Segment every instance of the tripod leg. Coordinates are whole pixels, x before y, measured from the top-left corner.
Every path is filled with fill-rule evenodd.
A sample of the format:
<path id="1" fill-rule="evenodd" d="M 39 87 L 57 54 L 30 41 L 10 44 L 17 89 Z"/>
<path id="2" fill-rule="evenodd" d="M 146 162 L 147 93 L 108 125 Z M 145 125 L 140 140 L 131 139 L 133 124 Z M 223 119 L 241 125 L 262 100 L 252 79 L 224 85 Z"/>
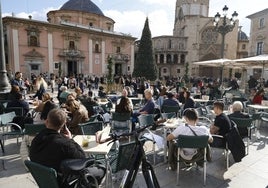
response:
<path id="1" fill-rule="evenodd" d="M 144 161 L 143 159 L 142 166 L 142 170 L 144 178 L 146 182 L 148 188 L 160 188 L 158 181 L 153 168 L 151 164 L 145 159 Z"/>

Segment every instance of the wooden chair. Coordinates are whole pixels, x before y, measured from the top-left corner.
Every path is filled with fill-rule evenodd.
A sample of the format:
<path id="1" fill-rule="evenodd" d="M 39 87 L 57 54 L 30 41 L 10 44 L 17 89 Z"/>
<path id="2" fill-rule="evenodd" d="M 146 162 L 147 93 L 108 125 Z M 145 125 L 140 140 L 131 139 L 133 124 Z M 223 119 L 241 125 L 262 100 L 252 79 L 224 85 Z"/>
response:
<path id="1" fill-rule="evenodd" d="M 204 185 L 206 185 L 206 148 L 208 144 L 208 142 L 209 136 L 193 136 L 183 135 L 179 135 L 179 136 L 176 140 L 177 145 L 178 149 L 177 166 L 177 185 L 179 185 L 179 174 L 180 170 L 179 166 L 179 162 L 184 161 L 180 156 L 180 150 L 184 148 L 195 148 L 204 149 L 204 159 L 202 160 L 203 162 L 203 177 Z"/>
<path id="2" fill-rule="evenodd" d="M 57 173 L 55 169 L 47 167 L 37 163 L 27 160 L 25 160 L 24 163 L 26 165 L 39 187 L 40 188 L 59 188 L 59 186 L 57 178 Z"/>
<path id="3" fill-rule="evenodd" d="M 100 121 L 96 122 L 88 122 L 79 124 L 80 130 L 81 128 L 82 135 L 95 135 L 96 132 L 102 130 L 103 128 L 103 122 L 99 122 Z"/>

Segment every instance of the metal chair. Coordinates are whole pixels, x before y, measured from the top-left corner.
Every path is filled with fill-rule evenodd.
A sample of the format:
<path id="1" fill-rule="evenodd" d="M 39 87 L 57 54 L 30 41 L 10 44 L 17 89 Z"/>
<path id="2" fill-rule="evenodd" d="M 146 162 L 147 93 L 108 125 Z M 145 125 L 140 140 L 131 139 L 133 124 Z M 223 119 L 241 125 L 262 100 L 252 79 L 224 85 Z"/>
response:
<path id="1" fill-rule="evenodd" d="M 176 113 L 174 112 L 171 112 L 167 113 L 161 113 L 161 115 L 163 119 L 167 119 L 176 118 Z"/>
<path id="2" fill-rule="evenodd" d="M 24 163 L 26 165 L 39 187 L 40 188 L 48 188 L 46 187 L 55 188 L 59 188 L 59 186 L 57 178 L 57 173 L 55 169 L 47 167 L 37 163 L 27 160 L 25 160 Z"/>
<path id="3" fill-rule="evenodd" d="M 112 129 L 113 132 L 131 132 L 132 127 L 130 123 L 131 114 L 129 113 L 120 113 L 114 112 L 116 113 L 112 113 L 112 117 L 111 121 Z"/>
<path id="4" fill-rule="evenodd" d="M 5 111 L 4 109 L 5 113 L 13 112 L 14 111 L 17 116 L 24 116 L 24 111 L 22 107 L 7 107 L 6 109 L 5 107 Z"/>
<path id="5" fill-rule="evenodd" d="M 80 130 L 81 128 L 82 135 L 95 135 L 96 132 L 102 130 L 103 128 L 103 122 L 97 121 L 99 122 L 88 122 L 79 124 Z"/>
<path id="6" fill-rule="evenodd" d="M 181 161 L 185 161 L 180 156 L 180 150 L 183 148 L 195 148 L 204 149 L 204 159 L 202 160 L 203 164 L 203 175 L 204 185 L 206 185 L 206 161 L 207 163 L 206 156 L 206 148 L 208 144 L 208 142 L 209 136 L 195 136 L 183 135 L 179 135 L 176 141 L 178 149 L 177 166 L 177 185 L 179 185 L 179 170 L 180 172 L 179 164 Z"/>
<path id="7" fill-rule="evenodd" d="M 216 148 L 222 149 L 224 150 L 224 154 L 226 159 L 226 168 L 228 171 L 229 165 L 229 153 L 230 153 L 229 151 L 228 144 L 223 136 L 219 135 L 212 135 L 213 139 L 213 142 L 221 143 L 220 142 L 224 144 L 221 147 L 210 145 L 213 149 L 213 147 Z"/>
<path id="8" fill-rule="evenodd" d="M 249 154 L 249 143 L 251 138 L 251 134 L 253 129 L 257 129 L 256 128 L 253 123 L 253 119 L 251 118 L 238 118 L 230 117 L 230 120 L 234 121 L 237 126 L 237 128 L 239 132 L 242 139 L 247 138 L 247 154 Z"/>
<path id="9" fill-rule="evenodd" d="M 135 146 L 135 142 L 129 142 L 127 143 L 123 143 L 119 145 L 118 153 L 114 154 L 109 153 L 108 155 L 110 155 L 110 165 L 113 173 L 119 172 L 121 170 L 126 169 L 129 164 L 130 159 L 133 152 L 134 146 Z M 116 149 L 115 151 L 117 151 Z"/>
<path id="10" fill-rule="evenodd" d="M 162 112 L 166 113 L 175 112 L 177 116 L 181 113 L 179 113 L 180 111 L 180 107 L 178 106 L 171 106 L 163 105 L 161 111 L 162 109 Z"/>
<path id="11" fill-rule="evenodd" d="M 28 146 L 30 145 L 29 139 L 29 135 L 30 136 L 34 136 L 36 135 L 41 131 L 46 128 L 45 124 L 25 124 L 25 126 L 23 132 L 24 136 L 27 136 L 28 138 L 26 139 L 25 140 Z"/>
<path id="12" fill-rule="evenodd" d="M 3 146 L 4 149 L 4 144 L 6 137 L 6 136 L 13 135 L 11 136 L 16 135 L 17 137 L 17 145 L 18 143 L 18 138 L 23 135 L 23 132 L 21 128 L 18 124 L 14 123 L 12 123 L 14 117 L 16 117 L 16 115 L 14 111 L 13 112 L 5 113 L 0 115 L 1 126 L 2 130 L 2 135 L 1 133 L 2 139 L 1 138 Z"/>
<path id="13" fill-rule="evenodd" d="M 155 123 L 154 120 L 154 114 L 145 114 L 138 116 L 139 125 L 140 127 L 144 127 L 148 125 L 153 125 Z M 155 135 L 148 129 L 146 129 L 150 135 L 152 139 L 146 138 L 145 137 L 146 141 L 152 141 L 153 143 L 153 159 L 155 165 L 156 162 L 156 155 L 155 146 L 156 142 L 153 135 Z"/>

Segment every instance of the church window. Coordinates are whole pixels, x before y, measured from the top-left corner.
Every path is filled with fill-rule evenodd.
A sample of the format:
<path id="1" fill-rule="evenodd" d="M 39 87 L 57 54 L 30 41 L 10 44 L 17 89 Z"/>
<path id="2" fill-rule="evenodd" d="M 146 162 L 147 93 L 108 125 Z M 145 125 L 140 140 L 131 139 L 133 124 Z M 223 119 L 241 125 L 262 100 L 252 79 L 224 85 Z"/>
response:
<path id="1" fill-rule="evenodd" d="M 40 46 L 39 41 L 39 33 L 40 33 L 38 29 L 35 27 L 30 27 L 26 29 L 27 31 L 28 46 L 40 47 L 38 46 Z"/>
<path id="2" fill-rule="evenodd" d="M 208 44 L 212 44 L 216 43 L 218 36 L 217 30 L 216 32 L 214 28 L 208 28 L 206 29 L 202 32 L 201 40 L 202 38 L 203 43 Z"/>
<path id="3" fill-rule="evenodd" d="M 70 50 L 74 50 L 75 49 L 75 45 L 74 41 L 69 41 L 69 48 Z"/>

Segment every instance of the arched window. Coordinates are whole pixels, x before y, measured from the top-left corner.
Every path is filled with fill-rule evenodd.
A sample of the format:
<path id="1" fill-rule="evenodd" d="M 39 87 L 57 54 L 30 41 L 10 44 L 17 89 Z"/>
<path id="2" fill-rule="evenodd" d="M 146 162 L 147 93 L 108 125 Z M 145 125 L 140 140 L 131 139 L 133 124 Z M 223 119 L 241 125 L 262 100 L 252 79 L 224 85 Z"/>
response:
<path id="1" fill-rule="evenodd" d="M 173 58 L 174 58 L 174 64 L 178 64 L 178 55 L 176 53 Z"/>
<path id="2" fill-rule="evenodd" d="M 164 55 L 162 53 L 160 56 L 160 63 L 164 63 Z"/>
<path id="3" fill-rule="evenodd" d="M 167 54 L 167 63 L 170 64 L 172 63 L 172 59 L 170 54 Z"/>
<path id="4" fill-rule="evenodd" d="M 167 69 L 165 68 L 163 68 L 163 72 L 164 74 L 167 73 Z"/>
<path id="5" fill-rule="evenodd" d="M 183 64 L 185 63 L 185 55 L 183 53 L 180 57 L 180 63 Z"/>
<path id="6" fill-rule="evenodd" d="M 95 53 L 99 53 L 100 52 L 99 45 L 100 44 L 95 44 Z"/>

